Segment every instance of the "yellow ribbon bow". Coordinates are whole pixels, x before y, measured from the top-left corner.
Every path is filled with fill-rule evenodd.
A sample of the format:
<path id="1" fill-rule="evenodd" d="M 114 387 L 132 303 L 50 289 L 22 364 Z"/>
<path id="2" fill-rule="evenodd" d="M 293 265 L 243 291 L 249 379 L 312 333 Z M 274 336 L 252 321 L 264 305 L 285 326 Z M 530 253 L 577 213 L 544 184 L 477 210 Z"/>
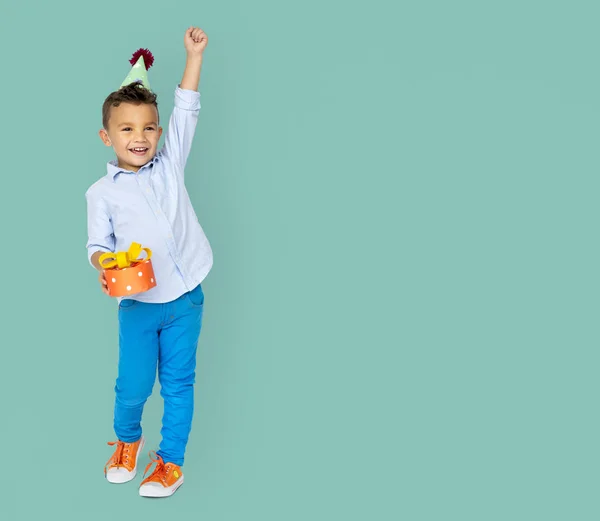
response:
<path id="1" fill-rule="evenodd" d="M 151 258 L 152 253 L 149 248 L 142 248 L 141 244 L 133 242 L 128 251 L 123 251 L 114 253 L 110 252 L 105 253 L 100 256 L 99 262 L 103 269 L 109 269 L 117 267 L 119 269 L 127 268 L 134 264 Z M 139 258 L 142 251 L 146 252 L 146 258 L 144 259 Z"/>

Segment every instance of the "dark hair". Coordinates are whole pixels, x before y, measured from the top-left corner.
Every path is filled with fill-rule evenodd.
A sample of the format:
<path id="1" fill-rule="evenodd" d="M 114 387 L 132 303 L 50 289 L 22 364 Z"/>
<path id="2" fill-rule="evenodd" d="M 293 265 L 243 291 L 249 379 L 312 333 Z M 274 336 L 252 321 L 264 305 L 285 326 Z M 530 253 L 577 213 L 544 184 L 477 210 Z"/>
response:
<path id="1" fill-rule="evenodd" d="M 122 87 L 109 95 L 104 102 L 102 109 L 102 122 L 105 129 L 107 128 L 112 107 L 117 107 L 122 103 L 129 103 L 137 105 L 144 104 L 150 104 L 155 106 L 158 113 L 157 97 L 154 93 L 144 87 L 139 82 L 135 82 Z"/>

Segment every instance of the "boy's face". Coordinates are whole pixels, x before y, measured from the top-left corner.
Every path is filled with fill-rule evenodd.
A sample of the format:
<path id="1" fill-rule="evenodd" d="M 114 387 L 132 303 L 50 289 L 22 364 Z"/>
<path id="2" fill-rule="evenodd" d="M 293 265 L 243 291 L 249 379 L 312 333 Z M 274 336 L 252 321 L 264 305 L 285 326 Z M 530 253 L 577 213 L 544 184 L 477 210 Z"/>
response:
<path id="1" fill-rule="evenodd" d="M 158 111 L 154 105 L 146 104 L 137 105 L 123 102 L 117 107 L 111 108 L 107 129 L 100 130 L 99 134 L 106 146 L 112 146 L 117 156 L 119 167 L 136 172 L 155 156 L 159 140 L 162 134 L 162 129 L 158 124 Z"/>

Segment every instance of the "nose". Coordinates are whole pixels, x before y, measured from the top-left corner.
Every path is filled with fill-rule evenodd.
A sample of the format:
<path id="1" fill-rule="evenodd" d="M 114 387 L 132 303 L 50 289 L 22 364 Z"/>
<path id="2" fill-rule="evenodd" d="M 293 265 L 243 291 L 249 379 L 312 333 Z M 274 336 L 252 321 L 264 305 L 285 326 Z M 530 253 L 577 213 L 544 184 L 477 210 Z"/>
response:
<path id="1" fill-rule="evenodd" d="M 143 130 L 139 129 L 133 132 L 133 141 L 138 142 L 145 142 L 145 138 Z"/>

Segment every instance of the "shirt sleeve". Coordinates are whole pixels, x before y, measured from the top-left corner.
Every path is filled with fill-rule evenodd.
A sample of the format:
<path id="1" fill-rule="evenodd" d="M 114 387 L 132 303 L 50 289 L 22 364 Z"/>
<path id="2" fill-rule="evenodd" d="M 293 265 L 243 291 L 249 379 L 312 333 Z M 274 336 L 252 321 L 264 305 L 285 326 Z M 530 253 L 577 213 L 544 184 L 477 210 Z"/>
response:
<path id="1" fill-rule="evenodd" d="M 165 144 L 163 148 L 163 154 L 168 161 L 175 166 L 177 171 L 183 176 L 185 165 L 190 152 L 197 123 L 200 109 L 200 93 L 197 91 L 182 89 L 178 86 L 175 91 L 174 107 L 170 119 L 165 139 Z"/>
<path id="2" fill-rule="evenodd" d="M 115 246 L 115 239 L 111 220 L 104 200 L 99 196 L 88 191 L 86 194 L 87 206 L 87 216 L 88 240 L 86 245 L 88 253 L 88 260 L 92 266 L 91 257 L 96 251 L 114 252 Z"/>

